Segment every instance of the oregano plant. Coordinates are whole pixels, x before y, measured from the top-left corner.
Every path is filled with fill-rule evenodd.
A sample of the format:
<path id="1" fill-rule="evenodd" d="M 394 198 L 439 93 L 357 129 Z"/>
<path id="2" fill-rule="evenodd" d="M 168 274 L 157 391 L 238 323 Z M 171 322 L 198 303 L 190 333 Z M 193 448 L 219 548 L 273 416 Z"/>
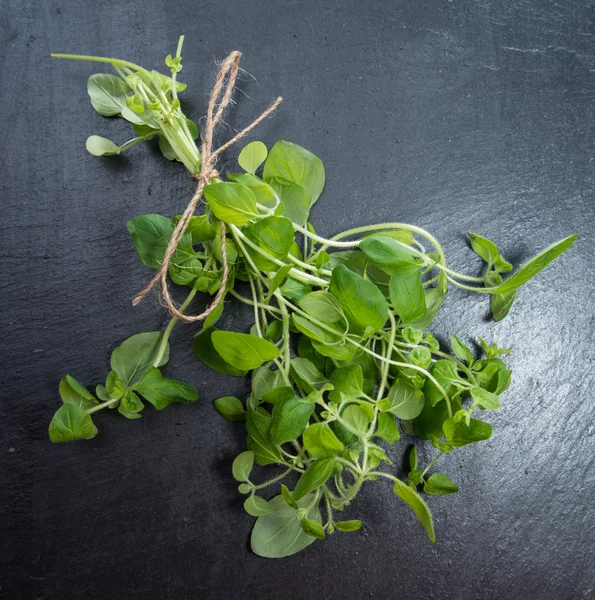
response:
<path id="1" fill-rule="evenodd" d="M 426 496 L 453 494 L 460 488 L 448 475 L 435 471 L 440 458 L 469 444 L 490 439 L 489 411 L 498 409 L 512 376 L 502 357 L 512 351 L 478 338 L 482 351 L 479 355 L 454 334 L 444 348 L 429 329 L 451 286 L 488 295 L 494 320 L 506 318 L 518 289 L 572 245 L 576 234 L 552 244 L 514 271 L 491 239 L 469 232 L 471 249 L 486 262 L 481 276 L 462 274 L 448 267 L 443 247 L 428 231 L 401 222 L 355 227 L 327 239 L 317 233 L 308 216 L 324 190 L 325 172 L 322 161 L 306 149 L 282 139 L 270 148 L 261 142 L 248 143 L 238 156 L 239 170 L 224 176 L 211 172 L 202 190 L 204 214 L 190 216 L 174 248 L 170 243 L 182 217 L 151 214 L 136 217 L 126 224 L 138 257 L 147 268 L 157 270 L 166 264 L 169 281 L 188 290 L 186 300 L 176 309 L 183 317 L 199 291 L 219 297 L 199 325 L 191 349 L 205 366 L 234 377 L 251 376 L 252 391 L 246 400 L 224 395 L 213 403 L 220 415 L 246 430 L 246 449 L 235 458 L 232 470 L 247 513 L 257 518 L 250 539 L 254 553 L 273 558 L 289 556 L 330 535 L 358 531 L 361 521 L 342 516 L 366 483 L 380 481 L 390 484 L 397 498 L 409 506 L 433 543 L 436 534 Z M 182 37 L 175 56 L 167 56 L 168 76 L 116 58 L 63 55 L 53 56 L 111 64 L 116 74 L 92 74 L 87 85 L 92 105 L 103 117 L 121 117 L 130 123 L 136 136 L 121 145 L 93 134 L 87 141 L 87 150 L 97 156 L 120 154 L 137 143 L 156 138 L 164 157 L 181 162 L 193 176 L 200 176 L 203 157 L 195 142 L 199 136 L 196 125 L 183 113 L 178 96 L 187 87 L 177 80 L 181 65 Z M 62 403 L 49 425 L 49 436 L 55 442 L 94 438 L 102 409 L 116 409 L 127 419 L 139 419 L 147 401 L 159 410 L 175 402 L 195 402 L 199 396 L 195 387 L 169 379 L 161 371 L 170 358 L 169 337 L 179 317 L 174 315 L 163 331 L 139 333 L 121 342 L 111 355 L 111 370 L 93 394 L 69 374 L 58 385 Z M 436 450 L 428 465 L 420 465 L 416 444 L 409 451 L 405 478 L 391 459 L 404 431 Z M 249 331 L 224 331 L 216 325 L 226 306 L 238 302 L 250 305 L 255 320 Z M 262 466 L 274 469 L 268 479 Z M 169 247 L 174 253 L 164 262 Z"/>

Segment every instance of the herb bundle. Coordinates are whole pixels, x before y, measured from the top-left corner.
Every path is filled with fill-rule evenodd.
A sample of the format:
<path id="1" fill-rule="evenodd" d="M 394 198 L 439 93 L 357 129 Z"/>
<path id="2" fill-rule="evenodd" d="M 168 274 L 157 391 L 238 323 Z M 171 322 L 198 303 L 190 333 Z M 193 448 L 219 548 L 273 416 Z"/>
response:
<path id="1" fill-rule="evenodd" d="M 140 261 L 161 277 L 190 290 L 163 332 L 140 332 L 121 343 L 111 354 L 111 370 L 93 394 L 67 374 L 58 386 L 63 403 L 50 422 L 49 435 L 54 442 L 93 438 L 98 432 L 93 420 L 101 409 L 115 409 L 128 419 L 140 418 L 146 400 L 159 410 L 174 402 L 195 402 L 199 396 L 195 387 L 169 379 L 160 370 L 170 360 L 169 336 L 178 320 L 203 321 L 192 346 L 199 361 L 219 372 L 240 378 L 251 372 L 252 392 L 245 402 L 227 395 L 215 401 L 215 409 L 229 421 L 245 422 L 248 448 L 233 461 L 233 475 L 245 497 L 244 510 L 257 518 L 252 534 L 252 550 L 264 557 L 286 557 L 333 533 L 357 531 L 362 522 L 339 517 L 367 481 L 389 480 L 397 497 L 409 505 L 432 541 L 436 540 L 431 513 L 423 496 L 457 493 L 457 483 L 433 469 L 439 458 L 461 447 L 490 438 L 493 428 L 478 416 L 500 407 L 500 397 L 510 384 L 511 372 L 500 357 L 511 351 L 480 339 L 483 352 L 480 358 L 454 334 L 447 350 L 428 330 L 451 285 L 488 295 L 495 321 L 507 316 L 518 289 L 574 243 L 575 234 L 551 245 L 504 280 L 502 276 L 513 269 L 492 241 L 470 232 L 471 247 L 486 263 L 480 278 L 450 270 L 440 243 L 424 229 L 400 222 L 357 227 L 325 240 L 309 222 L 310 209 L 324 191 L 325 173 L 321 159 L 296 144 L 280 140 L 269 150 L 261 141 L 245 145 L 237 160 L 243 172 L 228 174 L 225 182 L 210 164 L 205 172 L 205 154 L 215 160 L 219 152 L 196 148 L 197 126 L 182 113 L 178 94 L 187 87 L 176 79 L 181 67 L 182 37 L 175 56 L 166 57 L 169 76 L 118 59 L 67 55 L 52 56 L 109 63 L 117 73 L 92 75 L 87 86 L 92 105 L 102 116 L 119 116 L 131 123 L 136 137 L 120 145 L 96 135 L 87 139 L 87 150 L 98 156 L 119 154 L 141 141 L 157 138 L 164 157 L 181 162 L 199 180 L 199 191 L 183 216 L 140 215 L 126 224 Z M 399 478 L 386 450 L 400 439 L 402 431 L 430 441 L 437 454 L 427 465 L 420 466 L 415 445 L 410 452 L 407 477 Z M 216 325 L 228 301 L 249 304 L 255 317 L 249 333 L 220 330 Z M 198 291 L 215 295 L 215 302 L 199 317 L 188 317 L 186 312 Z M 232 92 L 234 73 L 221 70 L 216 96 Z M 278 468 L 268 481 L 253 473 L 254 463 Z M 226 100 L 209 105 L 209 118 L 225 109 Z M 204 215 L 194 215 L 194 205 L 204 196 Z M 237 70 L 238 52 L 227 65 Z"/>

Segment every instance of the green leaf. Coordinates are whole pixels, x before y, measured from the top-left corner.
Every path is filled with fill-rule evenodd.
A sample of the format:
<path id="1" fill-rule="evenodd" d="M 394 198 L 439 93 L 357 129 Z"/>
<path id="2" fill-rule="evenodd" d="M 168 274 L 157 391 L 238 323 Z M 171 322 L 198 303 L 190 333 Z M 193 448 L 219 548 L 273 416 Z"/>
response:
<path id="1" fill-rule="evenodd" d="M 283 334 L 283 322 L 279 320 L 275 320 L 269 324 L 264 332 L 265 337 L 271 341 L 275 341 L 280 340 Z"/>
<path id="2" fill-rule="evenodd" d="M 508 314 L 516 297 L 516 290 L 513 290 L 504 294 L 490 294 L 490 309 L 492 313 L 493 319 L 497 322 L 505 318 Z M 502 278 L 499 273 L 489 270 L 484 277 L 484 285 L 487 287 L 496 287 L 502 284 Z"/>
<path id="3" fill-rule="evenodd" d="M 194 338 L 192 346 L 194 352 L 198 359 L 202 361 L 205 365 L 214 370 L 223 373 L 234 376 L 245 376 L 248 370 L 234 367 L 226 362 L 217 351 L 213 343 L 212 335 L 219 330 L 212 328 L 208 328 L 197 334 Z"/>
<path id="4" fill-rule="evenodd" d="M 394 382 L 389 391 L 385 409 L 383 404 L 383 411 L 392 413 L 399 418 L 408 420 L 416 418 L 421 412 L 425 404 L 424 394 L 403 378 L 397 378 Z"/>
<path id="5" fill-rule="evenodd" d="M 231 396 L 226 396 L 215 400 L 214 402 L 214 406 L 218 413 L 230 422 L 238 422 L 246 420 L 246 413 L 243 404 L 238 398 Z"/>
<path id="6" fill-rule="evenodd" d="M 286 281 L 280 288 L 282 295 L 294 302 L 298 302 L 304 296 L 312 291 L 311 287 L 304 283 L 296 280 L 289 277 Z"/>
<path id="7" fill-rule="evenodd" d="M 340 303 L 351 325 L 354 333 L 363 333 L 368 332 L 367 338 L 384 325 L 388 317 L 388 305 L 380 290 L 373 284 L 355 273 L 343 265 L 339 265 L 333 269 L 330 284 L 329 291 Z"/>
<path id="8" fill-rule="evenodd" d="M 244 232 L 247 238 L 268 254 L 274 258 L 281 261 L 285 261 L 294 240 L 294 230 L 291 221 L 283 217 L 271 216 L 259 220 L 247 227 Z M 268 272 L 275 271 L 279 269 L 278 265 L 274 262 L 265 258 L 251 248 L 247 248 L 254 263 L 259 270 Z"/>
<path id="9" fill-rule="evenodd" d="M 238 486 L 238 491 L 243 494 L 248 494 L 252 491 L 252 487 L 251 485 L 246 483 L 243 483 Z"/>
<path id="10" fill-rule="evenodd" d="M 126 340 L 111 353 L 111 366 L 125 386 L 129 389 L 139 383 L 149 369 L 153 366 L 161 366 L 167 363 L 169 359 L 169 343 L 166 344 L 157 365 L 152 365 L 159 353 L 163 336 L 162 332 L 147 332 L 134 335 Z"/>
<path id="11" fill-rule="evenodd" d="M 195 402 L 198 398 L 198 392 L 195 387 L 185 384 L 163 377 L 158 368 L 152 367 L 145 374 L 139 383 L 133 387 L 138 392 L 158 410 L 161 410 L 173 402 Z"/>
<path id="12" fill-rule="evenodd" d="M 430 510 L 425 502 L 418 493 L 399 480 L 395 480 L 394 491 L 396 495 L 410 506 L 418 519 L 425 529 L 431 541 L 435 542 L 435 535 L 433 521 Z"/>
<path id="13" fill-rule="evenodd" d="M 281 484 L 281 490 L 282 494 L 281 494 L 283 499 L 287 505 L 296 510 L 299 510 L 299 506 L 288 489 L 284 484 Z"/>
<path id="14" fill-rule="evenodd" d="M 139 396 L 131 390 L 127 390 L 124 394 L 118 407 L 118 412 L 130 419 L 141 418 L 137 413 L 139 413 L 145 408 Z"/>
<path id="15" fill-rule="evenodd" d="M 272 423 L 272 418 L 261 408 L 255 410 L 249 407 L 248 408 L 246 423 L 248 434 L 248 448 L 254 453 L 257 464 L 263 465 L 280 463 L 284 462 L 279 449 L 271 439 L 270 431 Z"/>
<path id="16" fill-rule="evenodd" d="M 391 277 L 389 287 L 390 299 L 395 311 L 401 318 L 404 324 L 425 317 L 426 313 L 426 302 L 419 269 L 417 269 L 398 276 Z"/>
<path id="17" fill-rule="evenodd" d="M 502 294 L 492 294 L 490 297 L 490 309 L 492 313 L 494 321 L 498 322 L 504 319 L 508 314 L 516 297 L 516 290 Z"/>
<path id="18" fill-rule="evenodd" d="M 468 232 L 471 241 L 471 245 L 474 252 L 480 256 L 484 261 L 490 265 L 494 263 L 499 254 L 496 244 L 490 240 L 474 233 Z"/>
<path id="19" fill-rule="evenodd" d="M 342 414 L 342 419 L 346 422 L 361 435 L 366 434 L 370 422 L 366 413 L 361 407 L 354 404 L 351 404 L 346 407 Z"/>
<path id="20" fill-rule="evenodd" d="M 416 256 L 414 250 L 399 242 L 389 237 L 376 235 L 364 238 L 360 243 L 359 247 L 364 254 L 379 268 L 389 275 L 397 277 L 401 277 L 411 272 L 418 271 L 422 263 Z"/>
<path id="21" fill-rule="evenodd" d="M 265 280 L 268 290 L 268 297 L 269 299 L 272 295 L 279 287 L 284 281 L 287 277 L 289 272 L 292 268 L 290 264 L 280 268 L 274 276 L 270 280 Z"/>
<path id="22" fill-rule="evenodd" d="M 426 313 L 424 317 L 415 320 L 409 323 L 409 325 L 423 330 L 429 326 L 436 316 L 446 296 L 447 289 L 447 285 L 440 285 L 436 288 L 431 288 L 427 290 L 428 294 L 426 296 Z"/>
<path id="23" fill-rule="evenodd" d="M 299 340 L 298 347 L 298 355 L 300 358 L 304 358 L 310 361 L 316 368 L 320 372 L 325 370 L 326 358 L 318 353 L 313 346 L 312 341 L 309 337 L 302 335 Z"/>
<path id="24" fill-rule="evenodd" d="M 127 96 L 125 100 L 126 105 L 131 111 L 140 115 L 144 112 L 144 103 L 142 98 L 140 94 L 136 92 L 132 95 Z"/>
<path id="25" fill-rule="evenodd" d="M 421 471 L 417 469 L 412 469 L 408 474 L 408 484 L 410 483 L 414 485 L 411 486 L 414 490 L 413 486 L 415 486 L 419 485 L 422 481 L 422 473 Z"/>
<path id="26" fill-rule="evenodd" d="M 431 495 L 443 495 L 455 493 L 459 491 L 458 487 L 451 479 L 444 475 L 440 474 L 432 474 L 424 484 L 424 493 Z"/>
<path id="27" fill-rule="evenodd" d="M 325 536 L 324 529 L 321 524 L 317 521 L 310 519 L 305 519 L 301 520 L 300 524 L 303 531 L 308 535 L 319 540 L 323 540 Z"/>
<path id="28" fill-rule="evenodd" d="M 412 471 L 417 469 L 418 463 L 418 455 L 416 446 L 414 445 L 411 450 L 409 456 L 409 462 L 410 468 Z"/>
<path id="29" fill-rule="evenodd" d="M 181 160 L 171 145 L 168 139 L 160 131 L 159 136 L 159 148 L 163 156 L 168 160 L 173 161 L 175 160 L 181 162 Z"/>
<path id="30" fill-rule="evenodd" d="M 286 385 L 282 385 L 262 395 L 262 399 L 264 402 L 268 402 L 275 405 L 278 403 L 292 399 L 296 396 L 292 386 Z"/>
<path id="31" fill-rule="evenodd" d="M 106 387 L 102 385 L 97 385 L 96 388 L 96 394 L 99 399 L 105 402 L 108 401 L 112 400 L 112 399 L 109 394 Z"/>
<path id="32" fill-rule="evenodd" d="M 88 78 L 87 89 L 91 103 L 94 109 L 102 116 L 114 116 L 120 114 L 122 108 L 126 106 L 126 97 L 130 89 L 126 83 L 120 78 L 114 75 L 109 74 L 97 73 Z"/>
<path id="33" fill-rule="evenodd" d="M 394 416 L 389 413 L 381 413 L 378 415 L 377 428 L 374 435 L 383 439 L 391 445 L 400 439 L 400 434 Z"/>
<path id="34" fill-rule="evenodd" d="M 480 387 L 476 387 L 471 389 L 471 395 L 473 399 L 477 404 L 486 409 L 496 409 L 500 408 L 500 401 L 498 395 L 494 393 L 488 391 Z"/>
<path id="35" fill-rule="evenodd" d="M 240 174 L 228 174 L 228 178 L 232 181 L 239 183 L 248 187 L 253 191 L 257 204 L 261 204 L 273 209 L 278 204 L 278 199 L 277 195 L 273 189 L 269 184 L 264 182 L 256 176 L 248 173 L 242 173 Z"/>
<path id="36" fill-rule="evenodd" d="M 412 231 L 407 229 L 393 229 L 385 231 L 375 231 L 371 233 L 365 235 L 364 237 L 387 237 L 408 245 L 413 245 L 415 242 L 415 238 Z"/>
<path id="37" fill-rule="evenodd" d="M 283 498 L 280 494 L 269 501 L 269 505 L 274 511 L 259 517 L 256 522 L 251 535 L 251 548 L 257 555 L 267 558 L 281 558 L 292 555 L 307 547 L 316 539 L 309 536 L 302 530 L 300 521 L 296 520 L 296 511 L 285 503 Z M 322 518 L 317 504 L 308 510 L 306 518 L 322 523 Z M 308 496 L 299 501 L 299 506 L 304 509 L 311 503 L 312 498 Z"/>
<path id="38" fill-rule="evenodd" d="M 361 527 L 363 523 L 359 520 L 351 520 L 347 521 L 335 522 L 335 526 L 339 531 L 344 532 L 353 532 L 358 531 Z"/>
<path id="39" fill-rule="evenodd" d="M 252 470 L 254 462 L 254 453 L 250 451 L 243 452 L 234 459 L 232 466 L 232 472 L 234 479 L 241 482 L 243 481 L 250 482 L 250 474 Z"/>
<path id="40" fill-rule="evenodd" d="M 223 312 L 224 308 L 224 302 L 222 298 L 221 300 L 217 305 L 213 311 L 207 316 L 203 323 L 203 329 L 208 329 L 213 327 L 217 322 L 221 316 Z"/>
<path id="41" fill-rule="evenodd" d="M 151 125 L 145 124 L 141 125 L 133 124 L 133 129 L 135 133 L 138 137 L 142 137 L 148 140 L 152 139 L 158 134 L 158 130 L 154 129 Z"/>
<path id="42" fill-rule="evenodd" d="M 156 270 L 160 267 L 168 245 L 174 230 L 174 225 L 171 219 L 155 214 L 148 214 L 137 217 L 127 222 L 127 229 L 131 236 L 139 258 L 143 264 Z M 192 246 L 192 234 L 187 231 L 183 236 L 172 258 L 171 264 L 184 266 L 192 259 L 196 260 L 196 254 Z"/>
<path id="43" fill-rule="evenodd" d="M 435 437 L 441 437 L 443 434 L 443 424 L 449 417 L 447 404 L 443 401 L 433 406 L 428 402 L 418 417 L 411 422 L 414 434 L 423 439 L 431 439 Z M 460 401 L 451 399 L 453 414 L 460 408 Z M 402 421 L 403 429 L 409 433 Z"/>
<path id="44" fill-rule="evenodd" d="M 334 458 L 322 458 L 313 462 L 301 476 L 296 485 L 292 494 L 293 500 L 298 501 L 325 483 L 331 475 L 333 468 Z"/>
<path id="45" fill-rule="evenodd" d="M 428 369 L 432 363 L 432 356 L 431 352 L 427 347 L 423 346 L 418 346 L 410 351 L 407 357 L 408 363 L 418 366 L 424 369 Z"/>
<path id="46" fill-rule="evenodd" d="M 352 364 L 347 366 L 338 368 L 331 374 L 330 381 L 334 388 L 330 393 L 330 399 L 336 402 L 340 402 L 341 398 L 340 394 L 347 398 L 360 398 L 363 394 L 363 373 L 360 364 Z"/>
<path id="47" fill-rule="evenodd" d="M 272 437 L 277 444 L 281 444 L 295 440 L 299 437 L 307 425 L 315 407 L 314 403 L 306 402 L 299 398 L 295 397 L 290 399 L 284 400 L 275 404 L 272 415 L 272 424 L 271 433 Z M 287 388 L 292 392 L 292 388 Z"/>
<path id="48" fill-rule="evenodd" d="M 293 313 L 291 316 L 291 320 L 293 325 L 298 331 L 312 339 L 322 344 L 331 346 L 339 344 L 342 342 L 345 332 L 340 330 L 338 326 L 331 324 L 327 325 L 328 328 L 336 331 L 336 333 L 332 333 L 326 329 L 314 323 L 308 319 L 297 314 Z"/>
<path id="49" fill-rule="evenodd" d="M 324 167 L 322 161 L 309 151 L 293 143 L 281 140 L 276 143 L 271 150 L 265 163 L 263 174 L 263 179 L 268 182 L 275 178 L 280 178 L 303 187 L 306 192 L 310 207 L 314 204 L 322 192 L 325 181 Z"/>
<path id="50" fill-rule="evenodd" d="M 299 301 L 299 306 L 309 315 L 322 322 L 328 324 L 335 323 L 341 321 L 345 318 L 342 308 L 337 299 L 330 293 L 323 291 L 316 291 L 303 296 Z"/>
<path id="51" fill-rule="evenodd" d="M 339 452 L 343 449 L 343 445 L 332 431 L 327 423 L 316 423 L 308 427 L 303 434 L 303 443 L 305 448 L 312 456 L 325 457 L 332 456 Z"/>
<path id="52" fill-rule="evenodd" d="M 280 354 L 276 346 L 270 342 L 260 337 L 239 333 L 227 331 L 215 330 L 212 335 L 212 342 L 215 349 L 225 362 L 237 369 L 248 371 L 258 367 L 263 363 L 278 357 Z"/>
<path id="53" fill-rule="evenodd" d="M 265 144 L 259 141 L 255 141 L 246 145 L 242 150 L 238 158 L 238 164 L 246 171 L 253 175 L 260 165 L 266 160 L 268 151 Z"/>
<path id="54" fill-rule="evenodd" d="M 62 405 L 54 415 L 50 423 L 48 432 L 51 441 L 56 443 L 76 440 L 81 439 L 91 439 L 97 435 L 97 430 L 93 423 L 90 415 L 82 408 L 74 404 L 68 403 Z"/>
<path id="55" fill-rule="evenodd" d="M 172 80 L 171 76 L 165 75 L 155 70 L 151 70 L 151 76 L 156 86 L 165 92 L 170 92 L 172 88 Z M 176 90 L 178 93 L 183 91 L 187 88 L 186 84 L 176 80 Z"/>
<path id="56" fill-rule="evenodd" d="M 286 384 L 282 372 L 279 370 L 273 370 L 268 366 L 255 369 L 252 374 L 252 392 L 255 397 L 260 400 L 268 393 Z"/>
<path id="57" fill-rule="evenodd" d="M 111 370 L 106 379 L 106 389 L 111 399 L 118 399 L 122 397 L 126 390 L 126 387 L 115 371 Z"/>
<path id="58" fill-rule="evenodd" d="M 311 361 L 303 358 L 293 358 L 290 363 L 291 369 L 291 374 L 296 383 L 302 387 L 306 393 L 310 393 L 319 390 L 328 383 L 328 379 L 321 374 L 316 368 Z"/>
<path id="59" fill-rule="evenodd" d="M 227 223 L 242 226 L 246 225 L 255 217 L 259 216 L 257 208 L 254 194 L 250 188 L 239 183 L 221 182 L 219 183 L 213 183 L 205 187 L 204 192 L 204 196 L 216 217 L 221 220 Z"/>
<path id="60" fill-rule="evenodd" d="M 474 361 L 473 355 L 471 351 L 455 334 L 451 334 L 450 337 L 451 346 L 454 354 L 469 365 L 471 365 Z"/>
<path id="61" fill-rule="evenodd" d="M 452 360 L 439 360 L 435 362 L 430 371 L 432 375 L 441 386 L 447 394 L 451 393 L 453 384 L 460 380 L 457 371 L 456 363 Z M 423 392 L 427 400 L 433 405 L 439 402 L 443 399 L 443 395 L 437 387 L 431 380 L 427 379 L 423 388 Z"/>
<path id="62" fill-rule="evenodd" d="M 301 226 L 305 226 L 308 220 L 310 209 L 310 204 L 308 194 L 305 188 L 301 186 L 286 180 L 278 178 L 271 178 L 268 183 L 284 206 L 284 216 L 289 219 L 294 223 Z"/>
<path id="63" fill-rule="evenodd" d="M 64 404 L 73 404 L 83 409 L 87 409 L 98 404 L 98 401 L 74 378 L 69 375 L 65 375 L 61 380 L 59 386 L 59 393 Z"/>
<path id="64" fill-rule="evenodd" d="M 249 496 L 244 503 L 244 508 L 246 512 L 252 516 L 259 517 L 265 515 L 274 511 L 275 509 L 269 505 L 269 504 L 264 498 L 254 495 Z"/>
<path id="65" fill-rule="evenodd" d="M 199 243 L 212 240 L 216 237 L 216 233 L 207 215 L 193 215 L 190 219 L 186 232 L 190 234 L 193 243 Z M 178 216 L 171 221 L 175 227 L 179 219 L 179 216 Z"/>
<path id="66" fill-rule="evenodd" d="M 453 447 L 461 447 L 474 442 L 486 440 L 490 438 L 492 431 L 491 425 L 480 420 L 471 418 L 469 426 L 462 422 L 456 423 L 452 418 L 444 422 L 443 429 L 446 439 Z"/>
<path id="67" fill-rule="evenodd" d="M 536 256 L 520 267 L 518 271 L 512 275 L 503 283 L 494 289 L 491 293 L 498 294 L 504 294 L 513 291 L 521 286 L 536 275 L 572 245 L 578 236 L 578 234 L 574 234 L 549 246 L 543 250 Z"/>
<path id="68" fill-rule="evenodd" d="M 89 153 L 95 156 L 101 157 L 102 156 L 111 156 L 120 154 L 120 147 L 112 141 L 101 136 L 93 135 L 87 138 L 86 143 L 86 148 Z"/>

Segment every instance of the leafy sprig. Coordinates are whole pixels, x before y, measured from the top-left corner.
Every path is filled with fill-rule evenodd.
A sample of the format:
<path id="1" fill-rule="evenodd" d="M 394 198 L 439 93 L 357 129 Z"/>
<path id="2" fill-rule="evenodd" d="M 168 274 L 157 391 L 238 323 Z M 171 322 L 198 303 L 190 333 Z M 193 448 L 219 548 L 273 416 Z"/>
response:
<path id="1" fill-rule="evenodd" d="M 248 144 L 238 156 L 243 173 L 232 173 L 205 186 L 205 214 L 193 217 L 168 267 L 171 281 L 190 290 L 179 311 L 185 311 L 199 291 L 215 294 L 222 284 L 222 244 L 226 249 L 229 270 L 225 298 L 207 318 L 193 341 L 193 352 L 207 367 L 234 377 L 251 373 L 252 392 L 245 401 L 225 395 L 214 402 L 215 409 L 230 422 L 245 422 L 248 448 L 236 457 L 232 470 L 247 513 L 257 518 L 252 534 L 252 548 L 259 556 L 286 557 L 333 533 L 358 531 L 362 522 L 341 517 L 368 481 L 389 480 L 396 496 L 409 506 L 433 542 L 436 538 L 430 509 L 421 494 L 442 495 L 458 492 L 457 483 L 433 469 L 440 458 L 463 446 L 490 438 L 493 428 L 478 416 L 500 407 L 500 397 L 510 384 L 511 372 L 500 357 L 511 351 L 479 338 L 483 353 L 479 356 L 453 333 L 448 353 L 428 329 L 448 293 L 449 285 L 489 295 L 494 320 L 505 318 L 519 288 L 569 247 L 577 236 L 570 236 L 547 248 L 503 280 L 512 269 L 492 240 L 470 232 L 471 247 L 487 265 L 481 277 L 459 273 L 449 268 L 441 245 L 428 231 L 406 223 L 388 223 L 354 228 L 327 239 L 319 235 L 309 220 L 309 212 L 324 190 L 325 174 L 321 159 L 296 144 L 280 140 L 269 151 L 261 141 Z M 121 146 L 93 135 L 86 146 L 95 155 L 118 154 L 139 142 L 157 137 L 165 157 L 181 161 L 192 175 L 200 169 L 196 126 L 183 114 L 177 94 L 186 87 L 176 80 L 181 67 L 181 38 L 175 57 L 167 56 L 170 78 L 125 61 L 98 57 L 54 56 L 111 63 L 118 75 L 93 75 L 87 86 L 93 107 L 103 116 L 120 116 L 132 123 L 137 136 Z M 115 408 L 127 418 L 138 418 L 144 406 L 141 397 L 160 410 L 172 402 L 194 402 L 198 396 L 196 388 L 165 378 L 159 369 L 169 361 L 169 336 L 178 319 L 172 318 L 164 332 L 140 333 L 123 342 L 112 354 L 111 371 L 94 396 L 68 374 L 60 383 L 61 406 L 49 426 L 52 441 L 93 438 L 97 433 L 92 415 L 104 408 Z M 143 214 L 126 224 L 138 255 L 147 268 L 159 269 L 178 218 Z M 387 450 L 401 440 L 401 431 L 431 442 L 437 453 L 423 469 L 419 464 L 417 446 L 410 449 L 407 477 L 401 477 Z M 238 301 L 252 306 L 255 321 L 249 333 L 217 329 L 217 322 L 228 304 Z M 271 478 L 262 480 L 262 466 L 277 468 Z"/>

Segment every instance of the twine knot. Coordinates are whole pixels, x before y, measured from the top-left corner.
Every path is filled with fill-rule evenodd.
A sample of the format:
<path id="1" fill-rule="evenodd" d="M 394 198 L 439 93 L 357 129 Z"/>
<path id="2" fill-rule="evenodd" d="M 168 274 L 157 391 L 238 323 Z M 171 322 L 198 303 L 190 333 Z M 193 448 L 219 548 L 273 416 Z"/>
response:
<path id="1" fill-rule="evenodd" d="M 221 249 L 223 270 L 221 285 L 210 306 L 200 315 L 191 316 L 181 313 L 170 295 L 167 280 L 168 266 L 185 232 L 207 185 L 214 179 L 219 178 L 219 173 L 214 166 L 220 154 L 240 139 L 274 111 L 283 100 L 279 96 L 258 118 L 227 142 L 213 151 L 213 137 L 215 128 L 222 118 L 224 112 L 230 102 L 238 72 L 241 53 L 234 50 L 222 63 L 209 99 L 206 124 L 203 140 L 200 150 L 201 166 L 199 173 L 192 175 L 197 185 L 193 196 L 174 229 L 159 269 L 147 286 L 134 298 L 132 305 L 136 306 L 159 281 L 162 294 L 162 303 L 174 317 L 186 322 L 202 321 L 216 308 L 226 292 L 229 270 L 227 259 L 225 238 L 226 232 L 225 222 L 221 221 Z"/>

